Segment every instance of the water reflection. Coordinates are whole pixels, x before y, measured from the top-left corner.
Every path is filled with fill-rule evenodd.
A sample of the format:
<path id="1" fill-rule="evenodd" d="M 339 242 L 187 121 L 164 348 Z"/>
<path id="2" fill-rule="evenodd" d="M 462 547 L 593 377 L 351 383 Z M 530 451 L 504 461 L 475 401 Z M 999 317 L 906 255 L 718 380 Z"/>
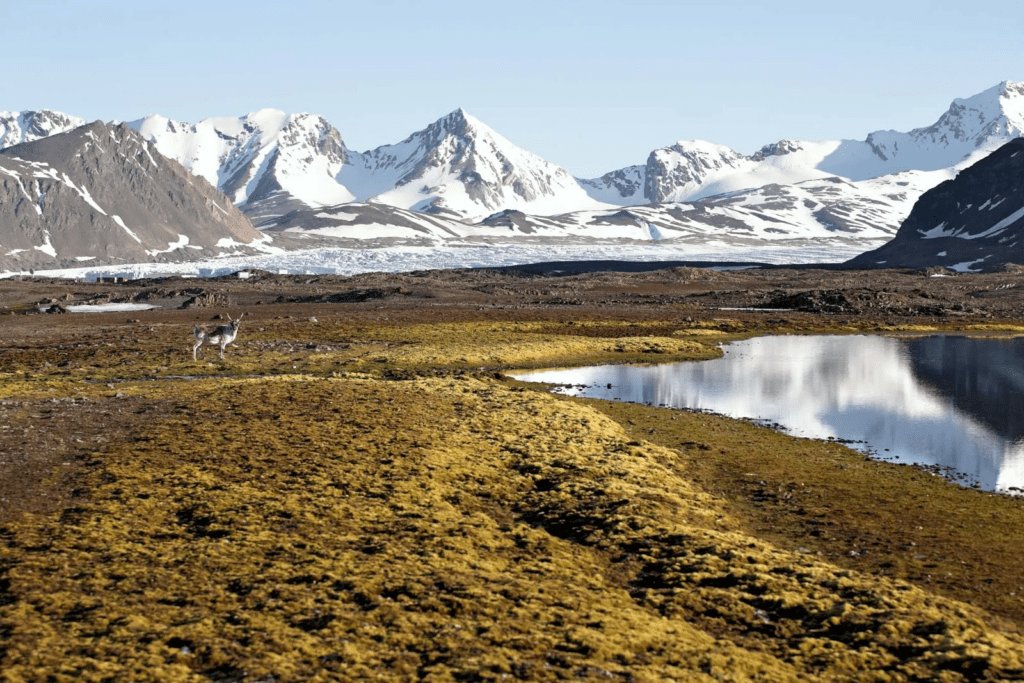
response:
<path id="1" fill-rule="evenodd" d="M 723 358 L 710 361 L 654 366 L 605 366 L 519 375 L 520 379 L 575 385 L 564 392 L 583 396 L 707 410 L 732 416 L 758 419 L 783 425 L 790 434 L 819 438 L 834 438 L 864 442 L 861 447 L 882 457 L 954 469 L 960 481 L 1000 491 L 1024 485 L 1024 339 L 997 340 L 947 336 L 903 339 L 869 336 L 761 337 L 728 345 Z"/>

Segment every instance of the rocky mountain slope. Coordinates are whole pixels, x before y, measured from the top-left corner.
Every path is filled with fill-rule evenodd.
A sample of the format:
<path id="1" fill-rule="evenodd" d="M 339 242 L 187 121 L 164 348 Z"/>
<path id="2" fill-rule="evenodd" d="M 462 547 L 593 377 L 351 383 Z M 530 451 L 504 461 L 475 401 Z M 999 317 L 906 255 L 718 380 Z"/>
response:
<path id="1" fill-rule="evenodd" d="M 96 122 L 66 132 L 0 150 L 0 270 L 22 270 L 105 263 L 194 260 L 229 253 L 250 253 L 266 240 L 226 196 L 173 161 L 160 156 L 151 144 L 129 127 Z"/>
<path id="2" fill-rule="evenodd" d="M 902 173 L 856 184 L 834 176 L 788 185 L 773 185 L 682 203 L 669 203 L 577 211 L 554 216 L 538 216 L 515 210 L 503 210 L 475 223 L 372 203 L 355 203 L 296 211 L 263 224 L 262 229 L 294 236 L 321 237 L 342 241 L 349 246 L 382 244 L 507 243 L 527 244 L 634 241 L 712 247 L 723 255 L 771 244 L 773 248 L 798 249 L 812 245 L 817 249 L 834 249 L 837 254 L 850 254 L 880 245 L 892 238 L 916 197 L 932 184 L 933 173 Z"/>
<path id="3" fill-rule="evenodd" d="M 460 108 L 400 142 L 359 153 L 348 148 L 339 131 L 321 116 L 262 110 L 236 118 L 212 118 L 190 125 L 154 115 L 128 124 L 160 151 L 219 188 L 261 228 L 362 240 L 541 239 L 683 239 L 724 245 L 789 240 L 839 241 L 869 249 L 892 237 L 921 193 L 950 177 L 1024 131 L 1024 84 L 1004 82 L 973 97 L 955 100 L 935 124 L 908 132 L 876 131 L 862 140 L 778 141 L 749 156 L 707 141 L 684 141 L 650 152 L 646 163 L 616 170 L 596 179 L 581 179 L 515 145 Z M 32 125 L 28 113 L 16 116 L 19 140 L 56 131 L 75 120 L 50 112 Z"/>
<path id="4" fill-rule="evenodd" d="M 192 126 L 154 115 L 129 124 L 154 142 L 161 152 L 217 186 L 258 223 L 295 210 L 371 200 L 390 206 L 475 220 L 509 207 L 544 214 L 597 206 L 568 172 L 516 146 L 460 108 L 400 142 L 360 153 L 347 149 L 339 132 L 321 117 L 307 114 L 287 115 L 277 110 L 263 110 L 238 118 L 208 119 Z"/>
<path id="5" fill-rule="evenodd" d="M 0 111 L 0 149 L 69 131 L 80 126 L 85 125 L 86 121 L 77 117 L 49 110 L 14 112 Z"/>
<path id="6" fill-rule="evenodd" d="M 619 169 L 597 179 L 580 181 L 593 197 L 609 203 L 630 204 L 689 201 L 709 196 L 773 184 L 788 184 L 831 176 L 839 176 L 856 182 L 907 171 L 939 171 L 962 168 L 1024 132 L 1024 84 L 1006 81 L 970 98 L 955 100 L 935 124 L 908 132 L 878 131 L 869 134 L 864 141 L 845 140 L 807 141 L 783 140 L 766 146 L 748 157 L 727 147 L 703 141 L 684 141 L 651 152 L 645 165 Z"/>
<path id="7" fill-rule="evenodd" d="M 942 183 L 923 194 L 892 240 L 881 247 L 852 259 L 847 264 L 862 267 L 923 267 L 941 265 L 957 270 L 989 270 L 1006 263 L 1024 263 L 1024 139 L 1018 137 L 963 171 L 954 179 Z"/>
<path id="8" fill-rule="evenodd" d="M 321 117 L 265 110 L 237 118 L 209 119 L 191 126 L 154 116 L 130 124 L 156 143 L 159 150 L 216 184 L 258 222 L 284 215 L 290 210 L 369 201 L 475 221 L 502 210 L 517 210 L 536 215 L 551 215 L 592 208 L 689 201 L 773 184 L 785 185 L 837 176 L 856 182 L 907 171 L 949 171 L 946 177 L 1024 131 L 1024 84 L 1004 82 L 973 97 L 955 100 L 935 124 L 907 132 L 875 131 L 862 140 L 778 141 L 748 156 L 724 146 L 704 141 L 682 141 L 650 153 L 645 164 L 622 168 L 595 179 L 574 179 L 567 171 L 521 149 L 460 108 L 400 142 L 360 153 L 347 149 L 338 131 Z"/>

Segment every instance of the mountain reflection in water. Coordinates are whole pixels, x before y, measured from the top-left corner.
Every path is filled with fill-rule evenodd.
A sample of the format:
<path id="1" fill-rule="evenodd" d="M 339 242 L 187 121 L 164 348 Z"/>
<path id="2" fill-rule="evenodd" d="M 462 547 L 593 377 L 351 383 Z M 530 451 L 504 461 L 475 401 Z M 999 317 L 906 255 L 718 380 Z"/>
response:
<path id="1" fill-rule="evenodd" d="M 788 336 L 756 338 L 727 345 L 722 359 L 655 366 L 606 366 L 516 375 L 519 379 L 577 385 L 561 391 L 574 395 L 702 410 L 777 423 L 794 435 L 866 442 L 856 445 L 883 458 L 956 469 L 958 480 L 995 491 L 1024 487 L 1024 339 L 987 339 L 947 336 L 904 339 L 870 336 Z"/>

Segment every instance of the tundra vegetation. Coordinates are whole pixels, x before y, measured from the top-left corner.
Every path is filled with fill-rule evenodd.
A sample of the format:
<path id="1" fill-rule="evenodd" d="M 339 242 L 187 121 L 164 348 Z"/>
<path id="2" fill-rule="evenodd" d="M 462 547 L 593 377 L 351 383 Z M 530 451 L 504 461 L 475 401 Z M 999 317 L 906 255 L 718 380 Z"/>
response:
<path id="1" fill-rule="evenodd" d="M 651 310 L 425 308 L 323 302 L 244 306 L 249 315 L 226 359 L 195 363 L 190 355 L 196 311 L 49 316 L 40 314 L 3 316 L 7 341 L 0 354 L 0 675 L 3 681 L 603 680 L 920 681 L 1004 680 L 1024 677 L 1024 565 L 1016 560 L 1024 523 L 1020 499 L 963 488 L 911 467 L 872 461 L 838 444 L 794 438 L 745 422 L 669 409 L 566 398 L 504 377 L 502 369 L 714 358 L 721 343 L 752 334 L 872 330 L 904 333 L 955 327 L 991 333 L 1020 332 L 1012 320 L 917 320 L 715 311 L 675 304 Z M 237 308 L 209 308 L 200 317 L 234 314 Z"/>

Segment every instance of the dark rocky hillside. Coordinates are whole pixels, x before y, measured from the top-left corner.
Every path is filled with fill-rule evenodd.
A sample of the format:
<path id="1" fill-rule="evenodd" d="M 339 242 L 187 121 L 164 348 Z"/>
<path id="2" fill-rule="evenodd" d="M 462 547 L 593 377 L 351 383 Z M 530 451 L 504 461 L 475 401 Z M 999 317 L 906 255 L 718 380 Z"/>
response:
<path id="1" fill-rule="evenodd" d="M 1024 263 L 1024 139 L 1015 139 L 961 173 L 954 179 L 941 184 L 923 194 L 892 240 L 881 247 L 855 257 L 846 264 L 857 267 L 919 267 L 942 266 L 959 270 L 983 271 L 996 269 L 1008 263 Z"/>
<path id="2" fill-rule="evenodd" d="M 0 271 L 86 266 L 107 263 L 195 260 L 232 252 L 252 253 L 251 244 L 264 238 L 226 196 L 176 162 L 162 156 L 135 131 L 122 124 L 115 126 L 97 122 L 61 134 L 0 150 Z"/>

